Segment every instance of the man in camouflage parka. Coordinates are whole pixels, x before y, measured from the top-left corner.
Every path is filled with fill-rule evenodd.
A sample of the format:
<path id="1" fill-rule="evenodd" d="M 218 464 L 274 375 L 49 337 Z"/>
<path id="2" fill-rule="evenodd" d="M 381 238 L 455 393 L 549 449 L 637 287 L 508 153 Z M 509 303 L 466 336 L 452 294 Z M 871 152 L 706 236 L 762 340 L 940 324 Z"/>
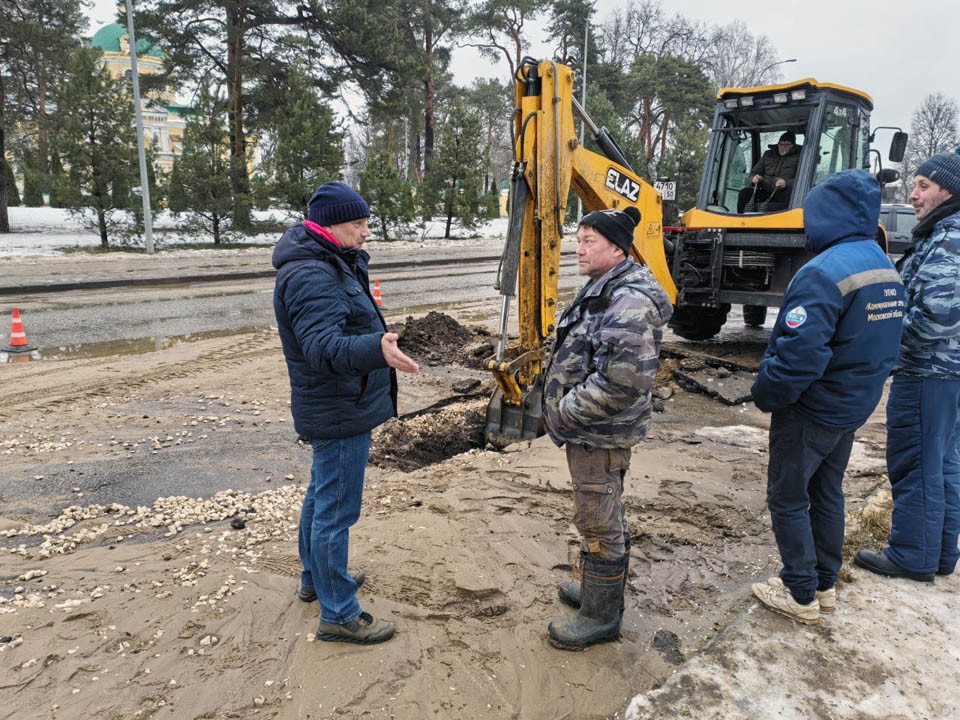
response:
<path id="1" fill-rule="evenodd" d="M 629 254 L 640 212 L 630 206 L 625 211 L 607 210 L 590 213 L 579 222 L 577 254 L 580 274 L 591 278 L 558 321 L 556 346 L 544 378 L 544 419 L 547 432 L 557 445 L 564 445 L 574 493 L 574 522 L 581 536 L 581 581 L 561 584 L 560 598 L 579 609 L 577 616 L 549 623 L 550 643 L 562 649 L 578 649 L 619 638 L 629 553 L 629 534 L 622 497 L 624 478 L 629 467 L 632 446 L 644 438 L 651 413 L 652 384 L 659 364 L 662 329 L 672 313 L 671 301 L 647 268 L 634 263 Z"/>
<path id="2" fill-rule="evenodd" d="M 887 405 L 887 464 L 894 504 L 888 547 L 881 551 L 859 550 L 854 563 L 876 574 L 929 582 L 937 575 L 951 575 L 957 565 L 960 528 L 960 293 L 960 153 L 936 154 L 917 168 L 911 200 L 919 222 L 913 232 L 913 242 L 897 265 L 908 293 L 898 360 Z"/>

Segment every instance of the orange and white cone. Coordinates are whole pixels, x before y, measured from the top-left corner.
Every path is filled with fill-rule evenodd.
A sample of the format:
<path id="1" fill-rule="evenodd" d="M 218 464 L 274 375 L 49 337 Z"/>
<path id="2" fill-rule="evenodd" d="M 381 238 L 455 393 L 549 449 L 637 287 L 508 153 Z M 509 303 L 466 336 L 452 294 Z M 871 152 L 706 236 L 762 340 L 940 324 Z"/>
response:
<path id="1" fill-rule="evenodd" d="M 4 349 L 8 352 L 15 353 L 29 352 L 35 349 L 29 345 L 26 337 L 18 308 L 12 308 L 12 325 L 10 334 L 9 345 Z"/>
<path id="2" fill-rule="evenodd" d="M 378 307 L 382 308 L 383 305 L 380 287 L 380 282 L 377 278 L 374 283 L 373 298 L 377 306 Z"/>

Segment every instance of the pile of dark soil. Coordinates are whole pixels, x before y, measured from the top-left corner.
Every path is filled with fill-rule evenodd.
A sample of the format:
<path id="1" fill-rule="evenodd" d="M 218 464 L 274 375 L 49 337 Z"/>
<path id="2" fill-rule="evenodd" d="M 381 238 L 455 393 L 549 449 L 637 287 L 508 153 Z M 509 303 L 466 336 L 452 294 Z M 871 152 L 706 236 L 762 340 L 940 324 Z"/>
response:
<path id="1" fill-rule="evenodd" d="M 439 404 L 418 413 L 389 421 L 375 430 L 369 462 L 379 467 L 396 468 L 407 472 L 429 466 L 471 449 L 484 447 L 485 410 L 489 401 L 488 397 L 453 400 L 443 405 Z"/>
<path id="2" fill-rule="evenodd" d="M 475 368 L 482 368 L 484 359 L 493 354 L 494 344 L 489 331 L 481 327 L 466 327 L 448 315 L 431 310 L 426 316 L 416 319 L 409 315 L 403 324 L 390 328 L 400 335 L 398 347 L 419 362 L 433 366 L 441 364 L 455 364 Z"/>

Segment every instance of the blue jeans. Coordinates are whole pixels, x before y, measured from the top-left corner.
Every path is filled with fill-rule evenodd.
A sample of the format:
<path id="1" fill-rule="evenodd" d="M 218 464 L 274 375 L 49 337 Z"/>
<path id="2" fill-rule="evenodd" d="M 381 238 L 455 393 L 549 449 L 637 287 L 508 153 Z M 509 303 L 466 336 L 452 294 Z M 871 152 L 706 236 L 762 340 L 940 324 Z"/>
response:
<path id="1" fill-rule="evenodd" d="M 811 421 L 789 407 L 773 413 L 770 427 L 767 495 L 774 533 L 783 564 L 780 578 L 798 602 L 807 603 L 814 599 L 816 590 L 827 590 L 835 584 L 841 567 L 844 532 L 844 501 L 842 481 L 850 456 L 855 430 L 831 428 Z"/>
<path id="2" fill-rule="evenodd" d="M 360 517 L 364 476 L 370 448 L 371 432 L 345 438 L 312 441 L 313 455 L 311 478 L 302 507 L 299 529 L 299 554 L 303 568 L 301 585 L 315 588 L 321 607 L 321 622 L 343 624 L 356 618 L 362 612 L 356 597 L 357 585 L 347 570 L 349 529 Z"/>
<path id="3" fill-rule="evenodd" d="M 918 573 L 953 572 L 960 555 L 957 538 L 960 533 L 960 395 L 960 380 L 919 377 L 897 374 L 893 380 L 887 405 L 887 463 L 894 505 L 889 544 L 886 552 L 890 560 L 905 569 Z"/>

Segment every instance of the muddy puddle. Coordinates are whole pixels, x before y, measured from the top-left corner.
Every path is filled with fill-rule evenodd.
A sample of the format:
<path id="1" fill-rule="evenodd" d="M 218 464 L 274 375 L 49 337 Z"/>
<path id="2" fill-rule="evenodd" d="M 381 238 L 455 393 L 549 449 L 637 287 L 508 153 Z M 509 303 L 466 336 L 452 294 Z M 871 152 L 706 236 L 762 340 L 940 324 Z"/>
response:
<path id="1" fill-rule="evenodd" d="M 199 342 L 208 339 L 229 337 L 249 334 L 268 330 L 267 326 L 250 326 L 176 335 L 113 340 L 102 342 L 84 343 L 72 345 L 40 347 L 33 360 L 56 361 L 96 358 L 114 356 L 128 356 L 169 349 L 183 344 Z"/>

